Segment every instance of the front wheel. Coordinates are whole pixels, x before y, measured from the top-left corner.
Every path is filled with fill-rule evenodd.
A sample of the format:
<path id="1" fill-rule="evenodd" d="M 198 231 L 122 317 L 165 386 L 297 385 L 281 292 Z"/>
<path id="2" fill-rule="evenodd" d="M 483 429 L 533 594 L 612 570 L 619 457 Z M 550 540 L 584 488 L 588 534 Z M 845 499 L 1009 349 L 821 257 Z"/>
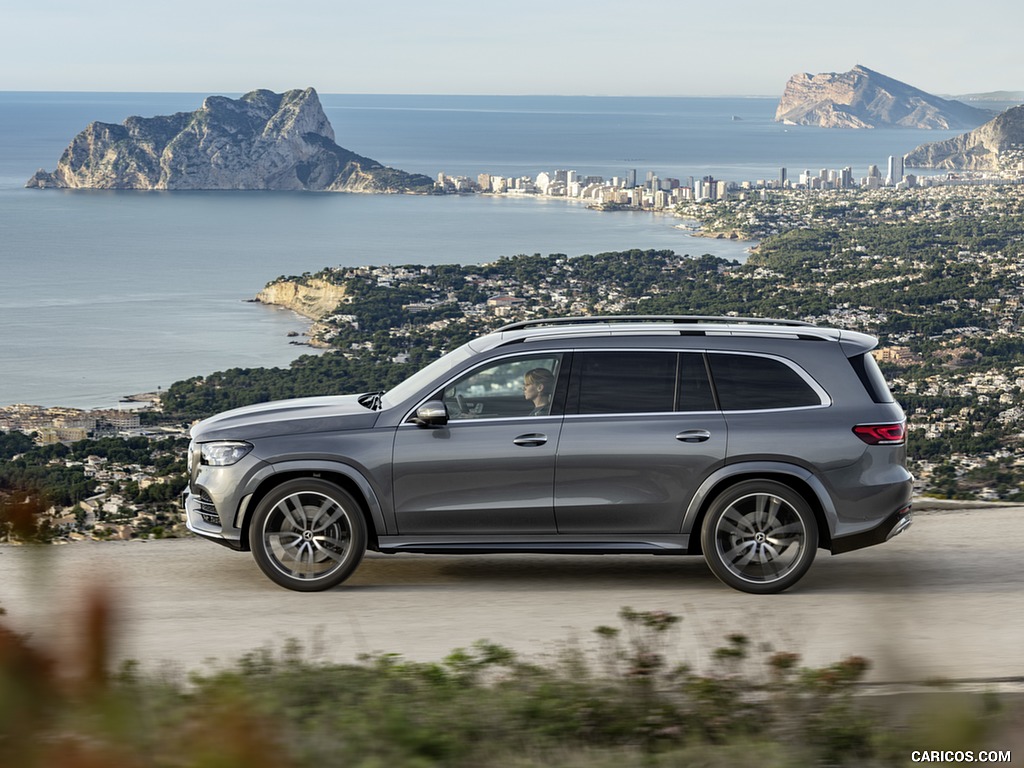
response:
<path id="1" fill-rule="evenodd" d="M 777 593 L 789 588 L 802 578 L 813 562 L 818 544 L 818 528 L 813 512 L 802 496 L 784 484 L 768 480 L 747 480 L 728 488 L 714 500 L 704 520 L 701 537 L 704 556 L 710 568 L 721 581 L 738 590 L 759 594 Z"/>
<path id="2" fill-rule="evenodd" d="M 299 478 L 284 483 L 270 492 L 257 506 L 249 531 L 250 547 L 257 565 L 274 582 L 291 590 L 309 592 L 329 589 L 341 583 L 355 570 L 365 553 L 367 542 L 366 522 L 358 503 L 350 494 L 332 483 L 316 478 Z"/>

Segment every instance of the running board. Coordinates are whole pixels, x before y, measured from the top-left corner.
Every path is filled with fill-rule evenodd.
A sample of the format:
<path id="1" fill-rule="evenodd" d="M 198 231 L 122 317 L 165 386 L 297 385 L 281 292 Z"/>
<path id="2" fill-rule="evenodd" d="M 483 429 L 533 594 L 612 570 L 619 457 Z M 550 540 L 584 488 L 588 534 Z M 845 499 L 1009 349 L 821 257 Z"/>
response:
<path id="1" fill-rule="evenodd" d="M 380 536 L 378 542 L 378 551 L 385 553 L 466 554 L 510 553 L 556 554 L 642 554 L 683 555 L 688 554 L 690 536 L 682 534 L 611 537 L 598 535 L 564 536 L 550 535 L 485 537 L 477 536 Z"/>

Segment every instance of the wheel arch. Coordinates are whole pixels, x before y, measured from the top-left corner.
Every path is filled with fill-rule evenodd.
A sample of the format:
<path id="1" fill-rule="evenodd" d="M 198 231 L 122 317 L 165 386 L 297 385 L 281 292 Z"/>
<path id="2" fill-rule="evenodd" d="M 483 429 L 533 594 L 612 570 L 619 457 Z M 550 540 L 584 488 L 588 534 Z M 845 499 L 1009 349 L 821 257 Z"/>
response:
<path id="1" fill-rule="evenodd" d="M 752 462 L 722 467 L 705 480 L 694 495 L 684 515 L 682 533 L 689 534 L 689 554 L 702 554 L 700 530 L 709 507 L 720 494 L 738 483 L 748 480 L 772 480 L 786 485 L 805 499 L 813 512 L 818 528 L 818 548 L 831 549 L 831 533 L 837 518 L 837 513 L 826 490 L 817 477 L 805 468 L 781 462 Z"/>
<path id="2" fill-rule="evenodd" d="M 387 530 L 382 510 L 376 494 L 363 475 L 348 465 L 320 462 L 314 464 L 290 463 L 275 466 L 275 472 L 264 479 L 251 493 L 239 513 L 240 540 L 244 551 L 249 551 L 249 530 L 253 515 L 263 498 L 285 482 L 301 478 L 314 478 L 333 483 L 347 492 L 357 501 L 366 523 L 369 550 L 378 550 L 378 536 Z"/>

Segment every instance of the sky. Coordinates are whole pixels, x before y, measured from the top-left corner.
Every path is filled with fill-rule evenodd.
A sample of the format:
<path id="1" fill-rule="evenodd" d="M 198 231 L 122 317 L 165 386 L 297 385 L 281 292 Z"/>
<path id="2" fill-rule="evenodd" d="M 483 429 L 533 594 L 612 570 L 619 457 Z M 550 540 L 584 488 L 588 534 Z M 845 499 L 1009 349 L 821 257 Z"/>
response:
<path id="1" fill-rule="evenodd" d="M 0 0 L 0 91 L 160 91 L 234 94 L 262 88 L 278 91 L 311 86 L 324 93 L 614 95 L 637 96 L 779 96 L 793 73 L 844 72 L 858 64 L 940 96 L 1024 88 L 1023 4 L 1009 0 L 932 0 L 924 4 L 907 0 L 616 0 L 386 0 L 246 0 L 176 0 L 172 3 L 149 3 L 141 0 Z"/>

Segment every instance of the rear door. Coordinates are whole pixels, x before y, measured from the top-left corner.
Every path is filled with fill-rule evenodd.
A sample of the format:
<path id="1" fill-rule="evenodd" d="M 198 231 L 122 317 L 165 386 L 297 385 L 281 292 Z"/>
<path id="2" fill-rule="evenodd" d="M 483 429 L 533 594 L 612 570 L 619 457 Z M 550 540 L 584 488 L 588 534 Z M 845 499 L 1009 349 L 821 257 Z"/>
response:
<path id="1" fill-rule="evenodd" d="M 678 533 L 689 499 L 705 477 L 725 462 L 727 433 L 724 417 L 716 409 L 702 352 L 604 350 L 575 352 L 555 470 L 554 512 L 560 534 L 621 534 Z"/>

